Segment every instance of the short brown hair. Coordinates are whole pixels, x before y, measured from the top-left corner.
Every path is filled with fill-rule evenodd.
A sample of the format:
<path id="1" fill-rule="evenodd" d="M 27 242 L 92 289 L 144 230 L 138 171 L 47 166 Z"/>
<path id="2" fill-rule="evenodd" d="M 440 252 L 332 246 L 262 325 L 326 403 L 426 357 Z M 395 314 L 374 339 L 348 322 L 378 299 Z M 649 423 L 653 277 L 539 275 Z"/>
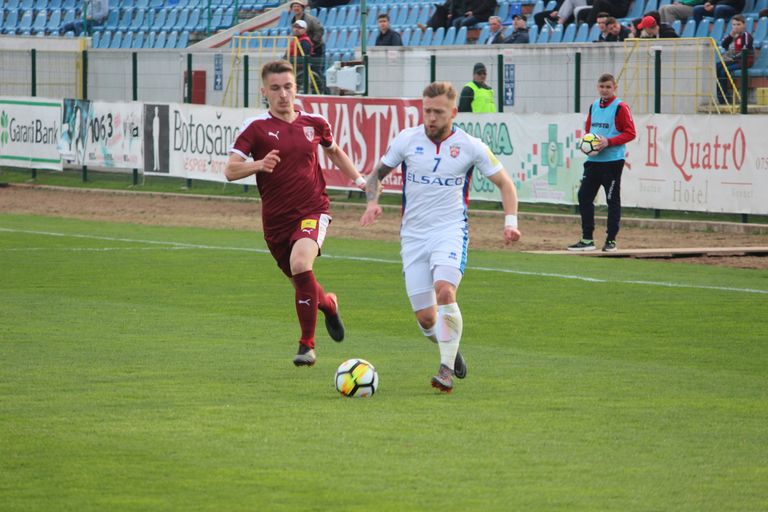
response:
<path id="1" fill-rule="evenodd" d="M 388 14 L 386 13 L 379 13 L 377 17 L 377 21 L 380 19 L 385 19 L 389 21 L 390 19 Z"/>
<path id="2" fill-rule="evenodd" d="M 731 21 L 739 21 L 744 24 L 746 24 L 746 20 L 744 16 L 740 14 L 735 14 L 731 19 Z"/>
<path id="3" fill-rule="evenodd" d="M 272 74 L 278 74 L 288 72 L 294 74 L 294 69 L 290 62 L 283 60 L 277 60 L 265 63 L 262 67 L 261 74 L 262 81 L 266 79 L 266 77 Z"/>
<path id="4" fill-rule="evenodd" d="M 450 82 L 433 82 L 424 88 L 423 93 L 423 97 L 433 98 L 444 95 L 451 101 L 455 101 L 457 94 L 456 90 Z"/>
<path id="5" fill-rule="evenodd" d="M 614 17 L 607 17 L 605 20 L 605 24 L 606 26 L 611 25 L 618 23 L 616 18 Z"/>
<path id="6" fill-rule="evenodd" d="M 616 85 L 616 82 L 615 77 L 611 74 L 607 73 L 605 73 L 600 76 L 597 83 L 612 82 Z"/>

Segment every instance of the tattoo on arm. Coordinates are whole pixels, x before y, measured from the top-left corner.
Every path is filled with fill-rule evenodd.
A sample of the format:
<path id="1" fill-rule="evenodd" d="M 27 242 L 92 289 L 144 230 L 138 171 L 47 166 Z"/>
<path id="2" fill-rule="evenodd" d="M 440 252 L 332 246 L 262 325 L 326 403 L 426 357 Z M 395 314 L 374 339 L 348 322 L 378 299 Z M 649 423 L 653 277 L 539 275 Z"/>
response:
<path id="1" fill-rule="evenodd" d="M 382 164 L 382 165 L 368 176 L 366 184 L 366 198 L 368 202 L 373 202 L 377 201 L 381 191 L 381 181 L 394 169 L 387 166 Z"/>

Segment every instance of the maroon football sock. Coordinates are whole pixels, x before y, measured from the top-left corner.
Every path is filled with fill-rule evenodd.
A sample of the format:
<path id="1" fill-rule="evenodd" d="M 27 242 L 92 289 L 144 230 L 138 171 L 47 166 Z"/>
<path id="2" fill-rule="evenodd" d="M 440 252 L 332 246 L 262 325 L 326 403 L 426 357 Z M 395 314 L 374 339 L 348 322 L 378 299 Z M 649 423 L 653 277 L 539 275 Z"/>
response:
<path id="1" fill-rule="evenodd" d="M 300 343 L 314 349 L 316 320 L 317 320 L 319 290 L 321 289 L 314 276 L 313 272 L 310 270 L 294 275 L 292 279 L 295 289 L 296 305 L 296 309 L 299 322 L 301 329 L 301 336 Z"/>

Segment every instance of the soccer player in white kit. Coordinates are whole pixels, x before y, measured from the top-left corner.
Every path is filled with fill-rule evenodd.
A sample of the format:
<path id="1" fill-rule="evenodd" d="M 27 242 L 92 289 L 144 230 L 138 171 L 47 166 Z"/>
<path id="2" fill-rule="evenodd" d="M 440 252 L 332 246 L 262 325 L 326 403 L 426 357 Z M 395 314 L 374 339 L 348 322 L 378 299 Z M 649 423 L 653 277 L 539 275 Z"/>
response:
<path id="1" fill-rule="evenodd" d="M 437 374 L 431 380 L 432 386 L 443 392 L 450 393 L 454 387 L 453 377 L 462 378 L 466 375 L 466 364 L 459 351 L 463 322 L 456 295 L 466 263 L 469 236 L 467 220 L 470 182 L 475 168 L 500 189 L 505 218 L 503 236 L 507 244 L 519 240 L 521 235 L 517 225 L 517 192 L 513 182 L 486 144 L 452 125 L 457 114 L 456 91 L 449 82 L 434 82 L 425 88 L 423 94 L 423 125 L 403 130 L 394 139 L 384 155 L 378 168 L 368 176 L 366 185 L 367 207 L 361 219 L 363 227 L 371 224 L 383 213 L 378 201 L 381 180 L 401 163 L 403 176 L 403 208 L 401 228 L 401 253 L 406 289 L 419 326 L 426 337 L 439 345 L 441 363 Z"/>

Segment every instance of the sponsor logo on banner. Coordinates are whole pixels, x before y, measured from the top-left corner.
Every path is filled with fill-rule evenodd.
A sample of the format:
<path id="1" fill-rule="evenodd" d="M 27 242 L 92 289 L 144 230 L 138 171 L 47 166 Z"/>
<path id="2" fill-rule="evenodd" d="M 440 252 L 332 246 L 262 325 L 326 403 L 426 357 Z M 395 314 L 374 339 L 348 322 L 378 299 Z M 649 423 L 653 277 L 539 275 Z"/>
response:
<path id="1" fill-rule="evenodd" d="M 36 98 L 14 97 L 0 97 L 0 161 L 5 165 L 17 167 L 62 170 L 61 159 L 58 150 L 58 145 L 61 132 L 61 100 L 48 100 Z"/>
<path id="2" fill-rule="evenodd" d="M 169 104 L 145 104 L 143 111 L 144 134 L 143 139 L 144 174 L 169 174 L 177 176 L 176 169 L 171 169 L 169 154 Z"/>
<path id="3" fill-rule="evenodd" d="M 315 132 L 313 127 L 304 127 L 304 134 L 308 141 L 312 142 L 315 136 Z"/>

